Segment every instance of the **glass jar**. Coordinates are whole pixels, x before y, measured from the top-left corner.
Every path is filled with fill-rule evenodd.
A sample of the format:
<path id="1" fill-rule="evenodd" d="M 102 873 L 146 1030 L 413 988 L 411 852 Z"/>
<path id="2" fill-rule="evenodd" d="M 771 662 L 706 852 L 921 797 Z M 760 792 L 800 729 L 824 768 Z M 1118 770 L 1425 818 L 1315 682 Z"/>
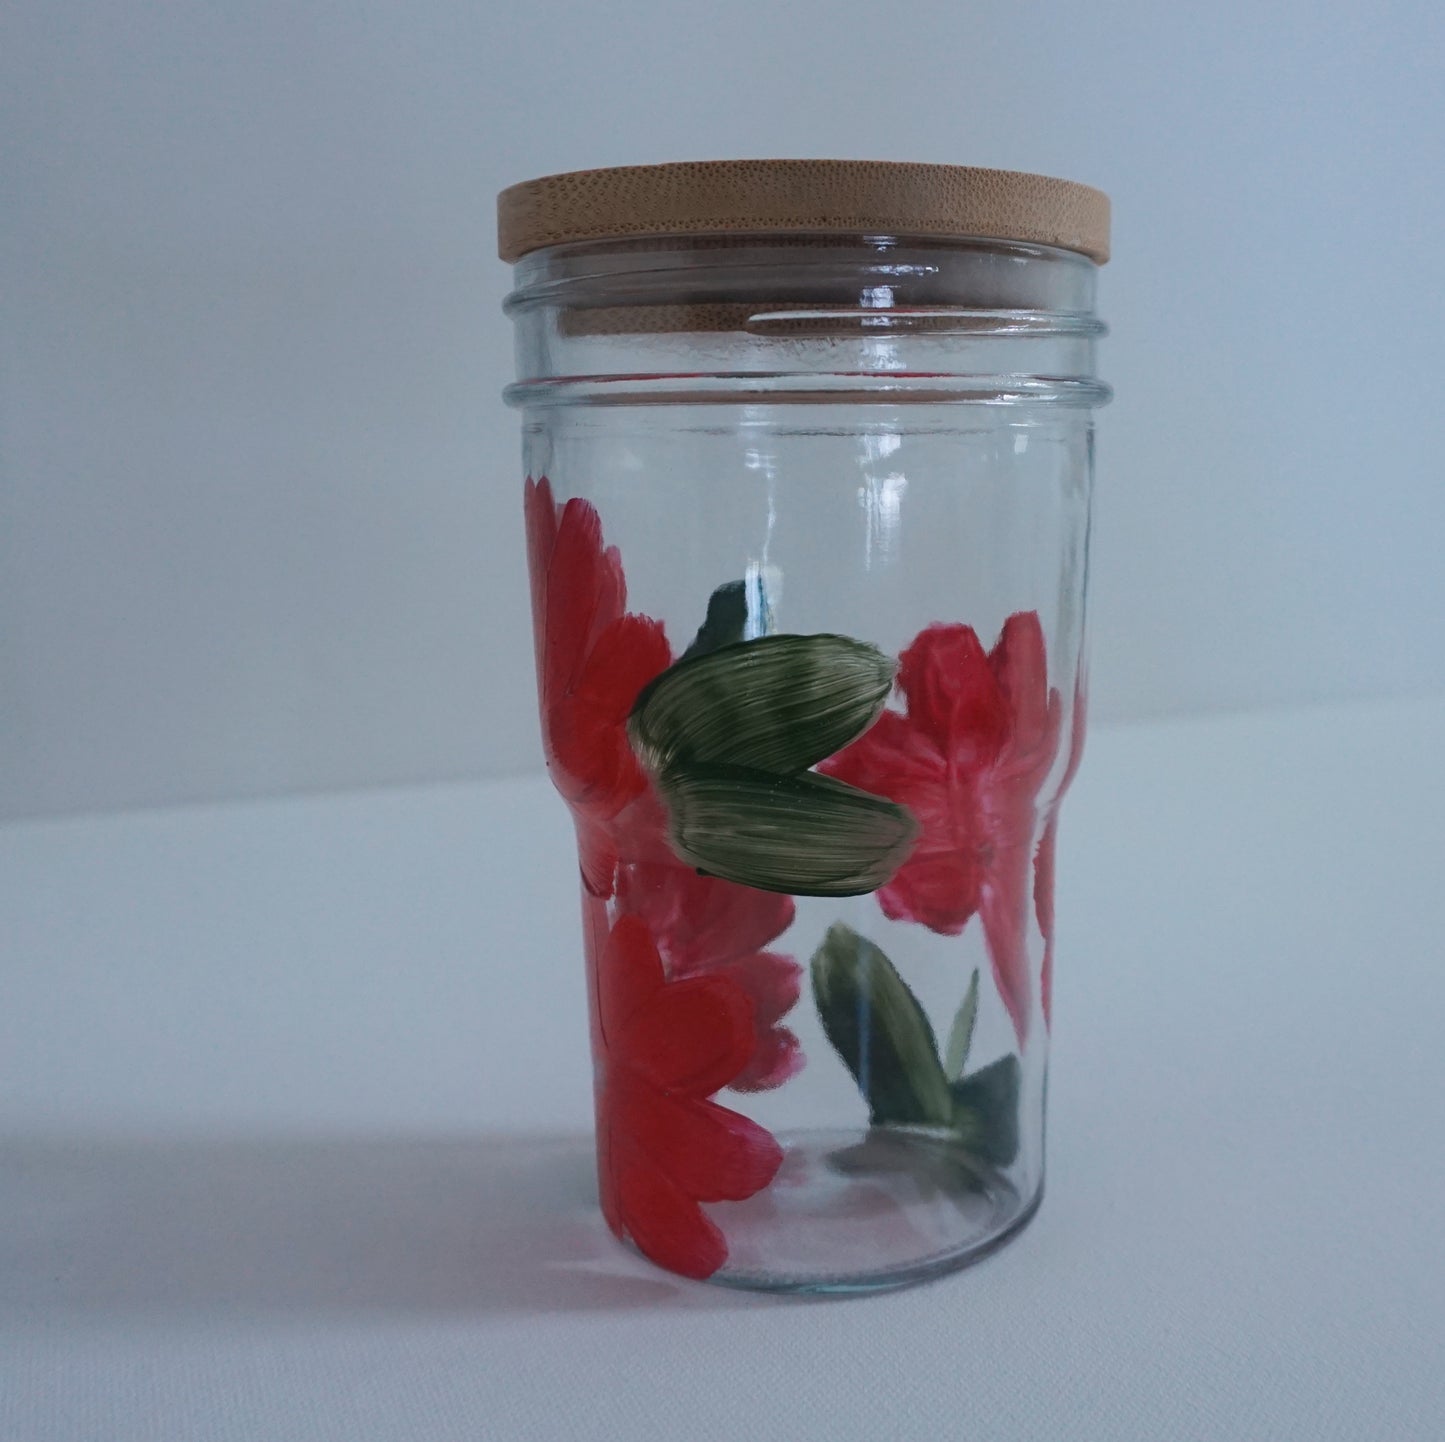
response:
<path id="1" fill-rule="evenodd" d="M 977 1259 L 1017 1233 L 1042 1198 L 1057 807 L 1080 759 L 1086 709 L 1083 660 L 1094 410 L 1110 393 L 1094 376 L 1096 271 L 1107 252 L 1108 201 L 1086 187 L 1005 172 L 841 162 L 726 162 L 589 172 L 515 186 L 500 198 L 502 256 L 514 261 L 518 377 L 506 398 L 523 412 L 525 501 L 542 729 L 549 771 L 576 822 L 594 1057 L 601 1204 L 613 1233 L 668 1270 L 745 1288 L 852 1292 L 907 1283 Z"/>

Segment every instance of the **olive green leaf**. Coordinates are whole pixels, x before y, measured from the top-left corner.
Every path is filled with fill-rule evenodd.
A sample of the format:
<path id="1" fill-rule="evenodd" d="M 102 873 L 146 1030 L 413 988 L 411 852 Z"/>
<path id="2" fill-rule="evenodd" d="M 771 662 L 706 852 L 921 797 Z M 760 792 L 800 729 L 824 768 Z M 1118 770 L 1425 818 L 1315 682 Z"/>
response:
<path id="1" fill-rule="evenodd" d="M 698 765 L 667 770 L 658 780 L 668 800 L 671 845 L 678 857 L 703 872 L 759 889 L 797 895 L 838 897 L 870 893 L 887 882 L 906 858 L 918 831 L 911 813 L 896 804 L 813 772 L 782 776 L 739 766 Z"/>
<path id="2" fill-rule="evenodd" d="M 889 881 L 906 858 L 917 835 L 916 822 L 902 806 L 806 770 L 865 732 L 881 712 L 892 684 L 895 664 L 875 647 L 847 637 L 821 634 L 765 636 L 693 652 L 654 679 L 638 696 L 628 720 L 628 738 L 666 801 L 672 847 L 679 857 L 703 872 L 760 889 L 797 895 L 844 896 L 874 891 Z M 715 593 L 696 645 L 708 646 L 736 622 L 737 598 L 725 586 Z"/>
<path id="3" fill-rule="evenodd" d="M 964 999 L 958 1010 L 951 1028 L 944 1059 L 944 1070 L 951 1083 L 962 1078 L 970 1049 L 977 1015 L 980 974 L 975 967 Z"/>
<path id="4" fill-rule="evenodd" d="M 832 925 L 811 961 L 812 984 L 819 1015 L 827 1037 L 853 1075 L 869 1107 L 871 1124 L 949 1126 L 956 1106 L 939 1062 L 935 1036 L 921 1005 L 885 955 L 878 947 L 842 923 Z"/>
<path id="5" fill-rule="evenodd" d="M 726 645 L 679 661 L 652 681 L 637 697 L 627 726 L 633 747 L 654 775 L 665 778 L 671 768 L 703 762 L 736 765 L 779 774 L 798 773 L 835 753 L 871 726 L 883 708 L 893 682 L 895 663 L 874 646 L 844 636 L 779 634 Z"/>
<path id="6" fill-rule="evenodd" d="M 1016 1158 L 1019 1148 L 1019 1110 L 1021 1070 L 1017 1056 L 1010 1053 L 950 1086 L 954 1102 L 952 1125 L 966 1147 L 982 1159 L 1002 1167 L 1010 1165 Z"/>
<path id="7" fill-rule="evenodd" d="M 692 642 L 680 659 L 684 661 L 734 643 L 743 641 L 749 613 L 746 582 L 740 580 L 726 583 L 715 589 L 709 600 L 705 619 Z"/>
<path id="8" fill-rule="evenodd" d="M 857 1082 L 869 1109 L 870 1127 L 929 1126 L 946 1129 L 937 1163 L 948 1172 L 962 1165 L 949 1149 L 959 1149 L 977 1165 L 1009 1166 L 1018 1156 L 1021 1067 L 1017 1055 L 1009 1053 L 970 1075 L 962 1076 L 977 1015 L 980 973 L 975 969 L 949 1038 L 947 1071 L 939 1061 L 934 1032 L 916 998 L 881 949 L 839 922 L 831 926 L 811 963 L 814 996 L 825 1033 Z M 896 1152 L 901 1167 L 908 1158 L 875 1129 L 865 1142 L 830 1159 L 837 1170 L 887 1169 Z"/>

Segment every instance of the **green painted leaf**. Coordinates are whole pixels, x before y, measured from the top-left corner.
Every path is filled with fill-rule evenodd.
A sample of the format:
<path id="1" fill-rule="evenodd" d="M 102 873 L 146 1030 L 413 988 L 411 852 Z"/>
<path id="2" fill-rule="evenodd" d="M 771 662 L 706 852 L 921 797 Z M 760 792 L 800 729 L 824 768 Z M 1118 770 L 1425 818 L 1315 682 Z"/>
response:
<path id="1" fill-rule="evenodd" d="M 810 964 L 815 1001 L 826 1035 L 860 1086 L 873 1125 L 949 1125 L 955 1106 L 939 1061 L 935 1036 L 920 1004 L 881 949 L 840 922 L 831 926 Z"/>
<path id="2" fill-rule="evenodd" d="M 953 1125 L 964 1145 L 981 1158 L 998 1166 L 1008 1166 L 1015 1160 L 1019 1149 L 1019 1110 L 1021 1070 L 1017 1056 L 1010 1053 L 960 1081 L 952 1083 Z"/>
<path id="3" fill-rule="evenodd" d="M 882 710 L 893 681 L 895 663 L 875 647 L 845 636 L 823 635 L 767 635 L 680 660 L 642 690 L 629 717 L 629 735 L 635 750 L 654 775 L 701 762 L 742 766 L 779 774 L 798 773 L 833 754 L 868 728 Z"/>
<path id="4" fill-rule="evenodd" d="M 793 776 L 770 775 L 747 767 L 701 766 L 668 769 L 656 778 L 669 808 L 671 845 L 680 859 L 704 872 L 759 889 L 797 895 L 836 897 L 869 893 L 887 882 L 906 858 L 918 831 L 908 810 L 831 778 L 808 772 Z"/>
<path id="5" fill-rule="evenodd" d="M 681 657 L 682 661 L 743 641 L 749 614 L 746 582 L 741 580 L 726 583 L 715 590 L 709 600 L 705 619 L 694 640 Z"/>
<path id="6" fill-rule="evenodd" d="M 979 996 L 980 972 L 975 967 L 963 1001 L 954 1019 L 947 1044 L 944 1062 L 944 1070 L 951 1083 L 962 1078 L 970 1049 L 976 1021 Z"/>

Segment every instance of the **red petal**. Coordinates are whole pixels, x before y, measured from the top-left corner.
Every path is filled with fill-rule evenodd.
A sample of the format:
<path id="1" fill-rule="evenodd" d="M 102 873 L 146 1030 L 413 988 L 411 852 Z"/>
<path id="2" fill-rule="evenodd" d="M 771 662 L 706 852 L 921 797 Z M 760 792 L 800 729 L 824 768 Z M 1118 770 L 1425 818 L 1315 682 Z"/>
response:
<path id="1" fill-rule="evenodd" d="M 579 855 L 579 866 L 585 889 L 593 896 L 604 900 L 612 896 L 618 861 L 615 845 L 607 827 L 582 810 L 574 810 L 573 814 Z"/>
<path id="2" fill-rule="evenodd" d="M 643 861 L 625 867 L 618 881 L 618 908 L 645 917 L 671 974 L 681 975 L 712 967 L 760 949 L 791 926 L 796 911 L 791 897 L 759 891 L 714 877 L 703 876 L 679 864 Z"/>
<path id="3" fill-rule="evenodd" d="M 787 1027 L 775 1025 L 765 1029 L 760 1027 L 753 1055 L 748 1063 L 729 1084 L 734 1091 L 750 1093 L 775 1089 L 799 1073 L 806 1062 L 796 1035 Z"/>
<path id="4" fill-rule="evenodd" d="M 727 1246 L 720 1229 L 703 1214 L 699 1206 L 667 1176 L 638 1158 L 619 1168 L 616 1203 L 619 1220 L 644 1256 L 670 1271 L 699 1280 L 712 1276 L 727 1259 Z"/>
<path id="5" fill-rule="evenodd" d="M 597 590 L 598 596 L 597 619 L 594 626 L 593 636 L 594 640 L 611 621 L 622 615 L 626 608 L 627 589 L 619 549 L 615 546 L 610 546 L 603 551 L 597 562 Z"/>
<path id="6" fill-rule="evenodd" d="M 575 497 L 562 508 L 548 571 L 544 639 L 544 692 L 553 703 L 570 693 L 582 663 L 601 632 L 621 614 L 625 594 L 615 550 L 604 558 L 601 542 L 601 522 L 594 506 Z"/>
<path id="7" fill-rule="evenodd" d="M 581 898 L 584 950 L 588 962 L 594 967 L 598 966 L 604 956 L 610 933 L 605 902 L 594 894 L 584 890 Z"/>
<path id="8" fill-rule="evenodd" d="M 756 1017 L 760 1024 L 771 1025 L 790 1010 L 798 1001 L 801 989 L 802 968 L 792 957 L 771 952 L 760 952 L 722 964 L 708 973 L 724 977 L 739 987 L 753 1004 Z"/>
<path id="9" fill-rule="evenodd" d="M 996 852 L 981 894 L 979 910 L 997 988 L 1013 1022 L 1020 1047 L 1024 1044 L 1028 1028 L 1031 986 L 1027 939 L 1027 909 L 1030 856 L 1026 840 L 1023 844 L 1006 844 Z"/>
<path id="10" fill-rule="evenodd" d="M 616 805 L 640 793 L 646 782 L 626 735 L 626 720 L 642 688 L 671 663 L 671 654 L 662 623 L 641 615 L 623 614 L 601 633 L 580 675 L 574 698 L 577 708 L 597 734 L 597 745 L 610 748 L 609 763 L 614 793 L 621 795 Z"/>
<path id="11" fill-rule="evenodd" d="M 913 717 L 886 710 L 867 733 L 817 769 L 907 807 L 920 825 L 920 838 L 907 862 L 877 894 L 885 916 L 921 923 L 942 934 L 959 934 L 977 908 L 982 872 L 976 853 L 982 834 L 969 778 L 950 777 L 951 768 L 930 737 L 918 729 Z M 929 691 L 932 684 L 919 668 L 948 653 L 941 640 L 966 647 L 973 631 L 966 627 L 932 627 L 910 649 L 910 682 L 916 695 Z"/>
<path id="12" fill-rule="evenodd" d="M 642 688 L 671 663 L 671 654 L 662 623 L 651 618 L 627 612 L 609 623 L 598 637 L 579 677 L 574 695 L 578 704 L 596 716 L 620 724 L 625 721 Z"/>
<path id="13" fill-rule="evenodd" d="M 605 628 L 581 666 L 570 691 L 554 698 L 546 713 L 544 734 L 556 784 L 568 801 L 594 809 L 602 819 L 615 814 L 626 802 L 643 791 L 647 782 L 630 746 L 624 725 L 640 689 L 670 663 L 670 651 L 661 623 L 631 613 L 617 618 Z"/>
<path id="14" fill-rule="evenodd" d="M 762 1090 L 777 1086 L 801 1070 L 803 1060 L 795 1034 L 776 1023 L 799 999 L 801 967 L 790 957 L 758 949 L 792 924 L 796 909 L 790 897 L 761 892 L 716 878 L 702 877 L 687 867 L 648 861 L 623 865 L 616 880 L 618 913 L 642 916 L 657 942 L 669 977 L 718 975 L 736 984 L 753 1004 L 754 1044 L 750 1058 L 727 1083 L 737 1090 Z"/>
<path id="15" fill-rule="evenodd" d="M 600 1206 L 609 1229 L 621 1240 L 624 1236 L 624 1226 L 617 1182 L 618 1165 L 614 1155 L 605 1108 L 600 1097 L 597 1108 L 597 1125 L 596 1136 L 598 1181 Z"/>
<path id="16" fill-rule="evenodd" d="M 771 952 L 761 952 L 727 962 L 716 968 L 716 973 L 733 980 L 753 1002 L 756 1041 L 751 1059 L 729 1084 L 736 1091 L 760 1091 L 777 1087 L 800 1071 L 805 1061 L 794 1032 L 777 1023 L 796 1003 L 800 995 L 802 967 L 791 957 Z"/>
<path id="17" fill-rule="evenodd" d="M 675 867 L 679 864 L 667 840 L 668 821 L 666 813 L 653 788 L 649 785 L 612 820 L 610 827 L 617 841 L 619 853 L 631 866 L 643 862 Z"/>
<path id="18" fill-rule="evenodd" d="M 917 850 L 891 881 L 877 893 L 884 914 L 891 919 L 915 921 L 940 934 L 955 935 L 961 933 L 978 908 L 985 872 L 975 850 L 970 847 L 926 852 Z"/>
<path id="19" fill-rule="evenodd" d="M 540 688 L 544 670 L 544 641 L 547 607 L 546 603 L 547 575 L 556 540 L 557 516 L 549 480 L 544 476 L 534 483 L 529 476 L 525 482 L 524 501 L 537 675 Z"/>
<path id="20" fill-rule="evenodd" d="M 1012 614 L 1006 621 L 990 657 L 990 662 L 1010 716 L 1013 744 L 1027 748 L 1035 746 L 1048 724 L 1048 690 L 1045 639 L 1038 612 Z"/>
<path id="21" fill-rule="evenodd" d="M 935 747 L 930 739 L 921 733 L 910 718 L 894 711 L 884 711 L 863 736 L 818 766 L 818 770 L 875 795 L 884 796 L 907 806 L 906 796 L 933 797 L 947 784 L 946 754 Z"/>
<path id="22" fill-rule="evenodd" d="M 720 976 L 699 976 L 671 982 L 658 989 L 623 1022 L 620 1028 L 608 1030 L 611 1053 L 661 1088 L 691 1097 L 707 1097 L 731 1081 L 749 1061 L 754 1049 L 753 1006 L 736 982 Z"/>
<path id="23" fill-rule="evenodd" d="M 907 698 L 910 720 L 955 767 L 968 772 L 986 766 L 996 758 L 1008 735 L 1010 713 L 988 658 L 975 631 L 970 626 L 936 624 L 926 628 L 900 657 L 899 685 Z"/>
<path id="24" fill-rule="evenodd" d="M 776 1139 L 760 1125 L 711 1101 L 663 1094 L 632 1077 L 625 1077 L 611 1098 L 611 1123 L 616 1138 L 626 1137 L 628 1148 L 637 1147 L 687 1195 L 704 1201 L 746 1199 L 770 1183 L 781 1165 L 783 1153 Z"/>
<path id="25" fill-rule="evenodd" d="M 605 1044 L 610 1052 L 615 1052 L 620 1038 L 631 1020 L 664 986 L 663 968 L 655 946 L 645 926 L 637 918 L 623 917 L 613 927 L 602 955 L 597 981 L 599 1019 Z"/>

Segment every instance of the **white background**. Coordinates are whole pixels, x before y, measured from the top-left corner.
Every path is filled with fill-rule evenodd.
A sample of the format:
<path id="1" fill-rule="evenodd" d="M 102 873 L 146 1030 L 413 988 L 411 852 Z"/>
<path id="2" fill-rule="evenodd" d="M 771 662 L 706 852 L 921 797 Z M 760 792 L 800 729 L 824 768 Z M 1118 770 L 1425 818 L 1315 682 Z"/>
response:
<path id="1" fill-rule="evenodd" d="M 1116 201 L 1115 260 L 1104 274 L 1105 370 L 1120 398 L 1103 418 L 1093 614 L 1096 714 L 1104 719 L 1442 689 L 1445 683 L 1445 596 L 1436 555 L 1445 525 L 1439 241 L 1445 230 L 1445 24 L 1438 4 L 891 3 L 577 4 L 277 0 L 232 4 L 11 0 L 0 19 L 4 146 L 0 148 L 0 815 L 13 817 L 394 781 L 511 773 L 536 766 L 515 419 L 497 399 L 511 369 L 504 268 L 494 258 L 493 195 L 504 184 L 560 168 L 739 155 L 855 156 L 997 165 L 1059 174 L 1101 185 Z"/>

